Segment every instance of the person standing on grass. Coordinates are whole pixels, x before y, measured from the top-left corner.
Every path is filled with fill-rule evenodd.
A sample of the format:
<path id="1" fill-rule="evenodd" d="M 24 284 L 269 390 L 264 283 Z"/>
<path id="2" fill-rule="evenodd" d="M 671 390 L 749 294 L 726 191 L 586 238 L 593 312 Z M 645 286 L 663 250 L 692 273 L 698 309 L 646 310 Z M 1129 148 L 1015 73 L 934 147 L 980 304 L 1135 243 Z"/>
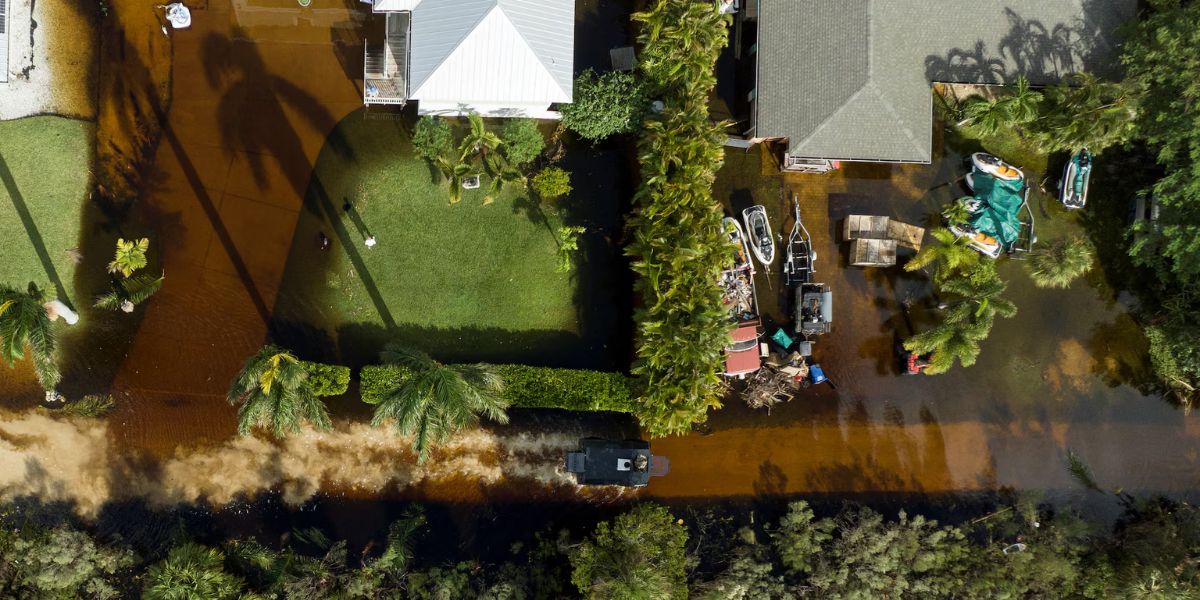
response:
<path id="1" fill-rule="evenodd" d="M 373 235 L 369 235 L 364 241 L 364 243 L 367 248 L 373 248 L 376 244 L 376 240 Z"/>

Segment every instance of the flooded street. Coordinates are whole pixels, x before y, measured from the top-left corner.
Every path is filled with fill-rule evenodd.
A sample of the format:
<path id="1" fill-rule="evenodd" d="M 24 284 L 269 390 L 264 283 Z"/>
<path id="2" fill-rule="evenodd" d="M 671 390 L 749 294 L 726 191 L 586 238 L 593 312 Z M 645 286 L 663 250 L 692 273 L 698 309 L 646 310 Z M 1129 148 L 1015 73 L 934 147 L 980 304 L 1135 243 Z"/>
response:
<path id="1" fill-rule="evenodd" d="M 152 231 L 167 282 L 125 340 L 108 346 L 70 337 L 64 350 L 66 370 L 80 381 L 110 387 L 121 401 L 106 425 L 64 426 L 58 437 L 48 424 L 5 415 L 0 421 L 0 462 L 17 475 L 2 485 L 11 493 L 59 494 L 92 510 L 112 497 L 142 491 L 165 502 L 227 501 L 269 491 L 303 504 L 315 496 L 328 503 L 407 499 L 466 504 L 495 502 L 617 505 L 639 497 L 681 501 L 815 495 L 946 494 L 1014 489 L 1044 491 L 1057 500 L 1077 500 L 1089 494 L 1067 471 L 1067 450 L 1075 451 L 1102 489 L 1190 497 L 1200 488 L 1200 424 L 1163 400 L 1137 391 L 1149 379 L 1142 335 L 1100 268 L 1068 290 L 1035 289 L 1018 260 L 1003 260 L 999 267 L 1019 314 L 996 324 L 975 366 L 934 377 L 900 375 L 895 347 L 906 337 L 930 325 L 934 301 L 925 274 L 847 266 L 840 229 L 847 214 L 885 215 L 928 228 L 942 205 L 961 194 L 962 153 L 941 151 L 932 165 L 849 165 L 832 175 L 771 175 L 758 151 L 730 151 L 713 195 L 738 211 L 754 203 L 766 204 L 776 233 L 787 235 L 792 194 L 798 199 L 818 257 L 816 280 L 832 286 L 834 330 L 817 341 L 815 357 L 835 384 L 802 391 L 788 404 L 755 413 L 734 398 L 711 417 L 706 432 L 654 441 L 654 452 L 669 457 L 672 471 L 641 492 L 585 491 L 569 482 L 558 467 L 559 456 L 580 436 L 634 436 L 628 416 L 517 413 L 514 426 L 469 434 L 427 470 L 415 469 L 403 444 L 361 424 L 368 409 L 353 394 L 330 401 L 340 432 L 299 437 L 283 448 L 257 440 L 235 440 L 235 412 L 223 395 L 243 360 L 267 341 L 315 162 L 337 123 L 361 107 L 362 39 L 371 24 L 369 9 L 354 0 L 340 0 L 298 10 L 292 2 L 211 0 L 193 10 L 193 27 L 175 35 L 171 104 L 139 209 Z M 777 261 L 775 272 L 758 276 L 759 301 L 776 324 L 787 325 L 786 296 Z M 10 407 L 25 405 L 35 392 L 26 365 L 0 373 Z M 1067 225 L 1070 217 L 1040 197 L 1034 212 L 1049 233 Z M 581 1 L 580 17 L 616 27 L 625 13 Z M 592 46 L 627 43 L 580 30 Z M 608 59 L 594 48 L 584 65 Z M 604 181 L 604 191 L 627 187 Z"/>

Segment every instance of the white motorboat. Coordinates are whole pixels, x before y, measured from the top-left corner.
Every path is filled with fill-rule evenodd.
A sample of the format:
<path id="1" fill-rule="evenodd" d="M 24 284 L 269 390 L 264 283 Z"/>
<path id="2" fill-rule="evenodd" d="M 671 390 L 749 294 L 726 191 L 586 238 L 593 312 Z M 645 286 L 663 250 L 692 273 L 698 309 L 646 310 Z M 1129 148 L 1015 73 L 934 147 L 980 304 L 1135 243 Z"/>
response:
<path id="1" fill-rule="evenodd" d="M 974 168 L 1002 180 L 1019 180 L 1024 178 L 1023 172 L 1014 166 L 991 154 L 981 152 L 977 152 L 971 155 L 971 160 Z"/>
<path id="2" fill-rule="evenodd" d="M 765 207 L 761 205 L 756 205 L 743 210 L 743 219 L 748 237 L 749 246 L 754 255 L 764 267 L 769 268 L 775 257 L 775 244 Z"/>

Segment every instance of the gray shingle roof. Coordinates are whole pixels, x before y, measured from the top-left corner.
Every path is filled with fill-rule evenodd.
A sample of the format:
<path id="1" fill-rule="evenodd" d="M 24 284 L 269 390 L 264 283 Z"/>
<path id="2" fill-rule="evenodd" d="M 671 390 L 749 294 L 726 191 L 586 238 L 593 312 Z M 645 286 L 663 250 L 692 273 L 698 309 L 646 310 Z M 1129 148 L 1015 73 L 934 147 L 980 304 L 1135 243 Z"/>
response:
<path id="1" fill-rule="evenodd" d="M 1085 69 L 1103 74 L 1111 65 L 1114 28 L 1133 16 L 1136 0 L 759 0 L 759 18 L 756 138 L 789 138 L 789 155 L 811 158 L 929 162 L 932 150 L 931 82 L 1006 83 L 1023 73 L 1037 86 L 1056 82 L 1069 73 Z"/>

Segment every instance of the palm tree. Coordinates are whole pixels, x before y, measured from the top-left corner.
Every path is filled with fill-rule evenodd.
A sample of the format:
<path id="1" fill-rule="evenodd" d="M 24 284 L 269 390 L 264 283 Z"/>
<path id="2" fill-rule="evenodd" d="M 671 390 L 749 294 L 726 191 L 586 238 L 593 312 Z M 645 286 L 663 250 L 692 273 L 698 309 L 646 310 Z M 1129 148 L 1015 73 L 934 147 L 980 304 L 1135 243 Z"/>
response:
<path id="1" fill-rule="evenodd" d="M 389 345 L 381 355 L 383 362 L 409 371 L 408 377 L 383 394 L 372 420 L 373 427 L 391 419 L 399 433 L 413 436 L 413 449 L 417 452 L 419 461 L 424 461 L 433 445 L 443 443 L 460 430 L 477 423 L 480 414 L 500 423 L 507 423 L 506 409 L 509 404 L 502 397 L 503 383 L 500 377 L 483 364 L 445 364 L 437 362 L 421 351 Z"/>
<path id="2" fill-rule="evenodd" d="M 142 597 L 148 600 L 188 600 L 192 599 L 233 600 L 243 597 L 245 581 L 224 569 L 225 555 L 218 550 L 189 542 L 172 548 L 166 559 L 151 566 L 145 576 L 145 584 Z"/>
<path id="3" fill-rule="evenodd" d="M 940 285 L 939 291 L 957 295 L 956 305 L 967 308 L 946 320 L 964 320 L 968 317 L 978 323 L 987 323 L 989 328 L 994 316 L 1009 318 L 1016 314 L 1017 306 L 1010 301 L 1001 297 L 1007 286 L 1005 282 L 999 278 L 992 263 L 981 263 L 980 267 L 965 275 L 949 279 Z"/>
<path id="4" fill-rule="evenodd" d="M 255 426 L 267 428 L 278 438 L 300 430 L 302 424 L 307 422 L 322 430 L 330 430 L 331 426 L 326 407 L 315 395 L 308 378 L 308 374 L 298 359 L 286 351 L 273 345 L 267 345 L 248 360 L 233 382 L 227 395 L 227 400 L 234 405 L 240 404 L 238 415 L 238 427 L 240 435 L 248 435 Z"/>
<path id="5" fill-rule="evenodd" d="M 449 183 L 449 203 L 453 205 L 461 201 L 462 187 L 464 180 L 470 177 L 480 175 L 475 166 L 463 160 L 460 156 L 455 154 L 450 156 L 443 155 L 438 157 L 435 162 L 438 168 L 447 179 Z"/>
<path id="6" fill-rule="evenodd" d="M 133 311 L 134 307 L 147 299 L 160 289 L 164 280 L 163 276 L 156 277 L 145 274 L 140 274 L 129 278 L 114 281 L 113 290 L 98 297 L 94 303 L 94 307 L 110 310 L 121 310 L 128 313 Z"/>
<path id="7" fill-rule="evenodd" d="M 951 203 L 943 212 L 943 216 L 950 225 L 963 225 L 969 220 L 972 213 L 967 206 L 966 201 L 974 199 L 968 196 L 957 199 Z"/>
<path id="8" fill-rule="evenodd" d="M 1086 147 L 1094 152 L 1098 152 L 1109 146 L 1125 142 L 1132 135 L 1137 111 L 1137 99 L 1128 86 L 1121 83 L 1105 82 L 1088 73 L 1081 73 L 1070 76 L 1069 80 L 1048 89 L 1045 96 L 1046 114 L 1037 122 L 1036 133 L 1042 146 L 1047 150 L 1074 150 Z"/>
<path id="9" fill-rule="evenodd" d="M 1032 252 L 1026 266 L 1035 286 L 1046 288 L 1067 288 L 1073 280 L 1089 271 L 1093 267 L 1095 250 L 1090 242 L 1078 235 L 1067 238 L 1055 240 Z"/>
<path id="10" fill-rule="evenodd" d="M 991 100 L 981 97 L 973 97 L 966 102 L 963 111 L 965 117 L 964 121 L 981 134 L 987 136 L 994 135 L 1010 123 L 1012 118 L 1007 104 L 996 99 Z"/>
<path id="11" fill-rule="evenodd" d="M 930 354 L 929 366 L 924 370 L 928 374 L 938 374 L 946 372 L 957 362 L 966 367 L 973 365 L 980 350 L 979 343 L 988 336 L 988 328 L 985 324 L 966 321 L 954 322 L 947 320 L 932 329 L 915 335 L 904 342 L 905 349 L 920 355 Z"/>
<path id="12" fill-rule="evenodd" d="M 44 306 L 49 296 L 34 283 L 30 282 L 25 293 L 10 285 L 0 285 L 0 354 L 8 363 L 10 367 L 25 356 L 27 346 L 37 377 L 45 390 L 53 390 L 62 378 L 56 363 L 56 342 L 50 318 Z"/>
<path id="13" fill-rule="evenodd" d="M 981 259 L 979 253 L 969 245 L 970 241 L 967 236 L 959 237 L 946 228 L 935 228 L 929 232 L 936 243 L 924 245 L 918 253 L 904 265 L 906 271 L 916 271 L 935 264 L 934 280 L 938 282 L 943 281 L 956 273 L 968 272 L 978 265 Z"/>
<path id="14" fill-rule="evenodd" d="M 460 153 L 460 160 L 466 161 L 476 156 L 485 156 L 492 153 L 502 145 L 502 140 L 498 135 L 488 130 L 481 116 L 477 113 L 472 112 L 468 114 L 469 127 L 468 131 L 460 143 L 459 149 Z"/>
<path id="15" fill-rule="evenodd" d="M 1025 124 L 1033 121 L 1038 118 L 1040 104 L 1042 100 L 1042 94 L 1031 89 L 1028 79 L 1023 75 L 1019 75 L 1011 94 L 998 98 L 996 102 L 1003 113 L 1007 115 L 1010 124 Z"/>
<path id="16" fill-rule="evenodd" d="M 108 264 L 108 272 L 121 274 L 125 278 L 129 277 L 137 270 L 146 266 L 147 262 L 146 253 L 148 249 L 149 240 L 145 238 L 127 241 L 120 237 L 117 242 L 114 260 Z"/>

